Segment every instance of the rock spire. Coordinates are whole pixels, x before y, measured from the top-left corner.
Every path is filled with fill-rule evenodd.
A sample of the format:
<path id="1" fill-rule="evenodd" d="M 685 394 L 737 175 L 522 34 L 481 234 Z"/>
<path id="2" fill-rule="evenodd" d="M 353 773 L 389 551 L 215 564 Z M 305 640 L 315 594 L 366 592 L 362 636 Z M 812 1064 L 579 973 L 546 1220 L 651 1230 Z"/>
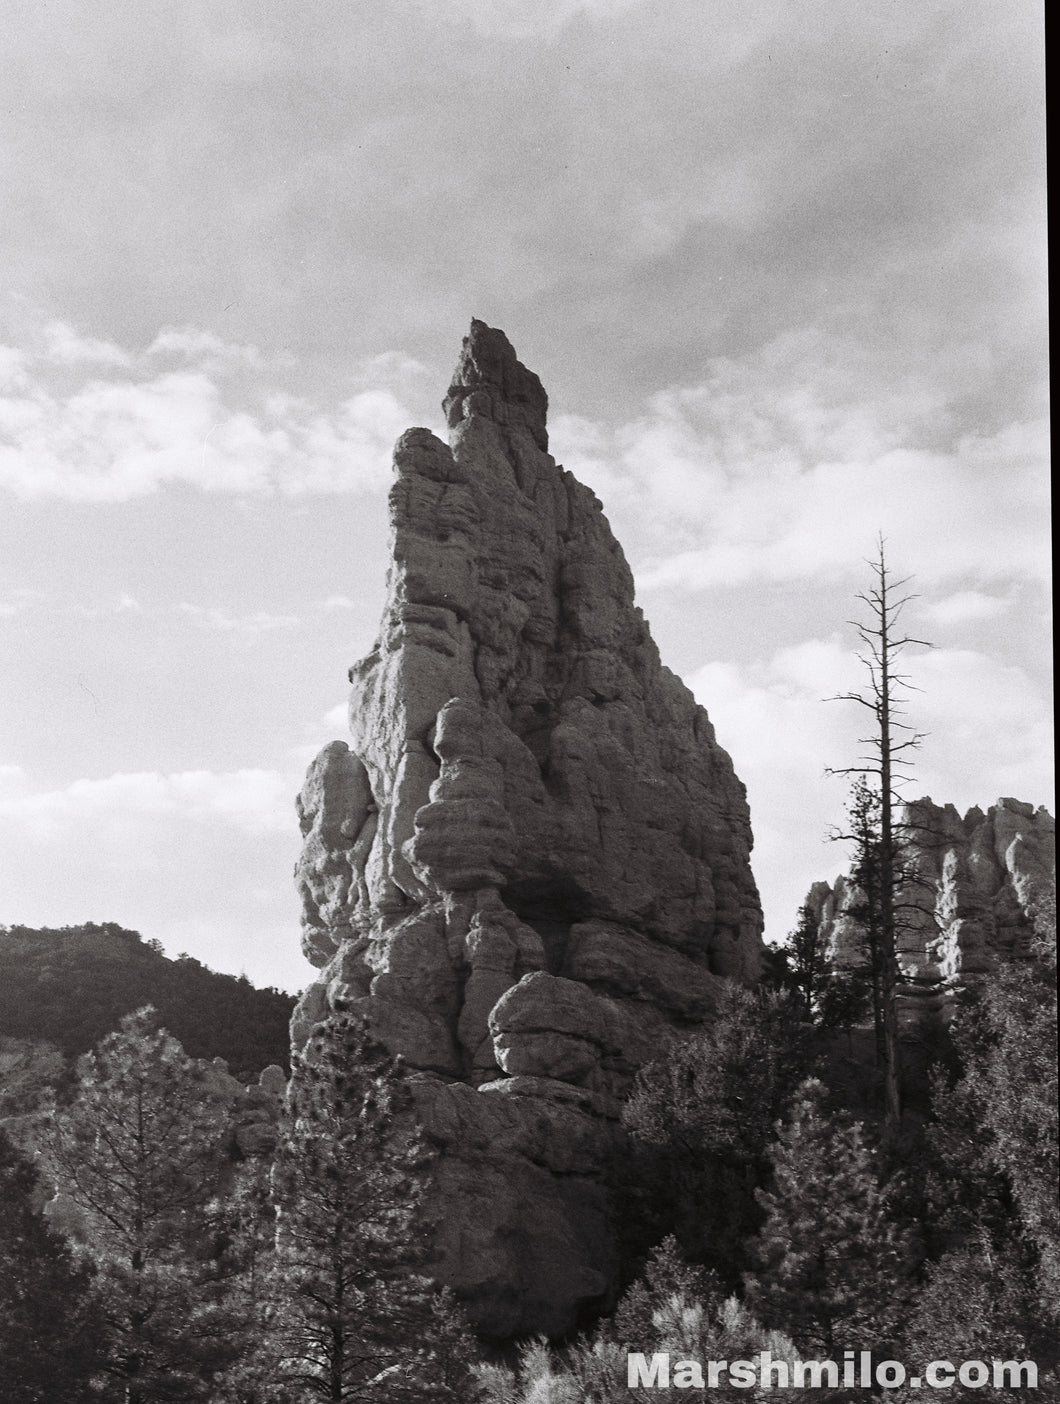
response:
<path id="1" fill-rule="evenodd" d="M 362 1013 L 382 1040 L 422 1074 L 417 1083 L 418 1115 L 441 1152 L 435 1180 L 445 1208 L 438 1244 L 438 1276 L 454 1285 L 482 1330 L 495 1336 L 567 1329 L 584 1308 L 608 1299 L 617 1265 L 602 1176 L 619 1143 L 616 1113 L 636 1068 L 676 1034 L 709 1019 L 721 980 L 757 978 L 762 914 L 749 862 L 751 834 L 745 791 L 704 710 L 660 659 L 634 595 L 631 572 L 594 495 L 548 455 L 547 394 L 500 331 L 473 321 L 444 404 L 450 443 L 419 427 L 397 441 L 390 503 L 391 560 L 380 636 L 369 655 L 351 668 L 350 743 L 335 740 L 313 761 L 298 803 L 305 845 L 296 876 L 304 903 L 304 949 L 320 972 L 294 1016 L 296 1041 L 333 1008 Z"/>

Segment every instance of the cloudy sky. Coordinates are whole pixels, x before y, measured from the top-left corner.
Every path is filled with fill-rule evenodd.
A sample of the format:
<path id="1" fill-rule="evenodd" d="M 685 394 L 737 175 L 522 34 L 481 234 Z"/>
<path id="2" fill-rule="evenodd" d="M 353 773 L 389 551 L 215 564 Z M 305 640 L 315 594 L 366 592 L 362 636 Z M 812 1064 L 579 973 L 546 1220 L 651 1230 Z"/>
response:
<path id="1" fill-rule="evenodd" d="M 697 691 L 749 790 L 769 939 L 785 935 L 809 882 L 841 871 L 844 855 L 825 835 L 842 814 L 846 785 L 822 774 L 855 752 L 859 709 L 821 700 L 859 682 L 849 619 L 879 530 L 896 574 L 915 576 L 907 623 L 936 647 L 909 651 L 912 720 L 926 733 L 912 790 L 964 808 L 1010 794 L 1052 807 L 1045 384 L 1043 51 L 1039 6 L 1007 0 L 762 0 L 396 0 L 356 7 L 347 0 L 3 1 L 0 156 L 0 923 L 119 922 L 218 968 L 297 990 L 311 974 L 298 952 L 293 797 L 311 755 L 342 730 L 347 666 L 370 647 L 382 604 L 390 446 L 409 424 L 442 430 L 439 402 L 472 315 L 502 327 L 550 392 L 553 453 L 596 490 L 629 557 L 663 658 Z"/>

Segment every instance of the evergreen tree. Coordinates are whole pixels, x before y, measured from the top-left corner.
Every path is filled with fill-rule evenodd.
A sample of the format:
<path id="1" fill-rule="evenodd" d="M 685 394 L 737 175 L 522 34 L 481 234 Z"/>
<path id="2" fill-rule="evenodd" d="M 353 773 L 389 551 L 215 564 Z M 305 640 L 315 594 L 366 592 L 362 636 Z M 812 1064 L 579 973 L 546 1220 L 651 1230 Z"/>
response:
<path id="1" fill-rule="evenodd" d="M 100 1366 L 103 1347 L 103 1323 L 92 1292 L 92 1273 L 87 1264 L 77 1264 L 63 1238 L 47 1225 L 34 1201 L 41 1199 L 36 1171 L 0 1128 L 0 1379 L 4 1404 L 84 1404 L 99 1397 L 91 1384 Z"/>
<path id="2" fill-rule="evenodd" d="M 1005 966 L 959 1015 L 953 1038 L 962 1066 L 956 1079 L 935 1076 L 932 1100 L 933 1120 L 927 1131 L 926 1187 L 922 1212 L 929 1259 L 924 1281 L 905 1328 L 910 1351 L 942 1339 L 959 1344 L 967 1358 L 1035 1358 L 1043 1374 L 1060 1371 L 1060 1207 L 1057 1203 L 1057 1005 L 1054 954 L 1044 949 L 1029 964 Z"/>
<path id="3" fill-rule="evenodd" d="M 231 1358 L 215 1381 L 215 1393 L 210 1404 L 257 1404 L 265 1396 L 268 1363 L 258 1346 L 268 1329 L 269 1290 L 275 1241 L 275 1215 L 270 1192 L 272 1161 L 262 1156 L 249 1159 L 236 1168 L 230 1185 L 206 1206 L 206 1227 L 211 1243 L 209 1281 L 222 1307 L 232 1349 Z"/>
<path id="4" fill-rule="evenodd" d="M 888 1218 L 884 1196 L 877 1182 L 873 1152 L 864 1144 L 859 1126 L 825 1114 L 823 1085 L 811 1079 L 801 1086 L 789 1121 L 779 1129 L 773 1156 L 773 1187 L 758 1194 L 767 1217 L 751 1250 L 755 1269 L 745 1280 L 747 1306 L 765 1323 L 788 1334 L 804 1352 L 819 1347 L 829 1353 L 859 1343 L 866 1348 L 887 1339 L 897 1317 L 907 1264 L 904 1239 Z"/>
<path id="5" fill-rule="evenodd" d="M 107 1371 L 114 1381 L 114 1397 L 130 1404 L 210 1398 L 212 1380 L 231 1355 L 231 1339 L 219 1298 L 210 1281 L 204 1211 L 216 1184 L 228 1127 L 224 1104 L 202 1067 L 188 1059 L 177 1041 L 159 1027 L 153 1010 L 145 1009 L 123 1019 L 119 1030 L 79 1061 L 79 1089 L 71 1105 L 54 1111 L 44 1135 L 44 1157 L 59 1193 L 73 1210 L 72 1225 L 96 1271 L 97 1288 L 108 1327 Z"/>
<path id="6" fill-rule="evenodd" d="M 786 984 L 797 991 L 802 1002 L 804 1016 L 807 1022 L 826 1029 L 850 1029 L 864 1015 L 868 990 L 862 979 L 847 972 L 836 971 L 830 958 L 821 922 L 810 907 L 803 905 L 799 910 L 797 923 L 781 952 L 786 957 L 785 966 Z"/>
<path id="7" fill-rule="evenodd" d="M 819 1012 L 821 998 L 828 984 L 831 973 L 825 942 L 819 921 L 811 909 L 804 905 L 799 910 L 795 929 L 788 934 L 787 945 L 792 983 L 799 993 L 803 1003 L 804 1015 L 808 1021 L 814 1021 Z"/>
<path id="8" fill-rule="evenodd" d="M 651 1246 L 672 1232 L 687 1260 L 714 1270 L 725 1292 L 735 1290 L 746 1265 L 746 1242 L 763 1220 L 754 1192 L 766 1183 L 769 1173 L 768 1151 L 774 1124 L 785 1112 L 795 1089 L 811 1069 L 814 1060 L 812 1032 L 802 1023 L 800 999 L 788 991 L 748 991 L 732 984 L 723 992 L 714 1024 L 639 1071 L 623 1113 L 623 1123 L 630 1135 L 630 1155 L 616 1172 L 617 1220 L 626 1236 L 625 1259 L 643 1257 Z"/>
<path id="9" fill-rule="evenodd" d="M 336 1019 L 318 1027 L 294 1066 L 273 1177 L 273 1195 L 277 1210 L 277 1237 L 267 1350 L 273 1361 L 276 1383 L 269 1396 L 279 1401 L 436 1400 L 471 1398 L 450 1313 L 437 1303 L 431 1284 L 419 1274 L 426 1257 L 423 1178 L 429 1157 L 412 1121 L 405 1072 L 350 1019 Z"/>

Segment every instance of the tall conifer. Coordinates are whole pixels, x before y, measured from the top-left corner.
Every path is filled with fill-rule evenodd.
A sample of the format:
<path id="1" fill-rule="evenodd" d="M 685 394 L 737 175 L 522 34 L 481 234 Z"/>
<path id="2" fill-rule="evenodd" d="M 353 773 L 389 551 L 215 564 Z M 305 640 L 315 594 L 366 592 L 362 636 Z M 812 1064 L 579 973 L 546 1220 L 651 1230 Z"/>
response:
<path id="1" fill-rule="evenodd" d="M 338 1019 L 319 1026 L 294 1066 L 273 1177 L 277 1230 L 272 1314 L 266 1348 L 273 1357 L 275 1382 L 271 1397 L 278 1400 L 409 1401 L 471 1398 L 452 1380 L 465 1374 L 463 1362 L 452 1360 L 450 1316 L 421 1272 L 425 1262 L 427 1226 L 423 1211 L 423 1174 L 429 1158 L 411 1117 L 411 1098 L 403 1070 L 350 1019 Z"/>
<path id="2" fill-rule="evenodd" d="M 746 1279 L 747 1304 L 766 1325 L 786 1332 L 805 1353 L 811 1348 L 832 1352 L 849 1347 L 866 1348 L 887 1339 L 900 1306 L 906 1256 L 903 1238 L 888 1218 L 884 1195 L 877 1183 L 874 1152 L 863 1142 L 860 1126 L 825 1113 L 823 1085 L 810 1079 L 799 1089 L 789 1121 L 780 1127 L 773 1153 L 773 1186 L 758 1195 L 767 1217 L 751 1250 L 755 1269 Z"/>

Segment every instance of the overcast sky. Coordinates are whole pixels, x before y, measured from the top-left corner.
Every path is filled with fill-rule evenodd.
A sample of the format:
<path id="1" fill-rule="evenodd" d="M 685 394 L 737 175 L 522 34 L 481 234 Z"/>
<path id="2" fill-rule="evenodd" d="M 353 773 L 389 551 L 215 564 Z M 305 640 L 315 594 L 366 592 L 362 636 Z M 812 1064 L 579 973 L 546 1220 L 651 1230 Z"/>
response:
<path id="1" fill-rule="evenodd" d="M 1052 807 L 1045 337 L 1043 47 L 1039 6 L 1010 0 L 763 0 L 395 0 L 364 7 L 345 0 L 3 1 L 0 268 L 0 923 L 119 922 L 218 968 L 297 990 L 312 974 L 298 952 L 293 797 L 314 751 L 343 732 L 347 667 L 371 646 L 382 605 L 390 447 L 407 425 L 443 430 L 439 404 L 472 315 L 503 328 L 550 393 L 552 452 L 597 492 L 630 560 L 662 657 L 696 690 L 749 791 L 769 940 L 783 938 L 810 883 L 846 865 L 827 829 L 842 818 L 846 784 L 822 772 L 852 762 L 861 717 L 825 697 L 859 683 L 850 619 L 880 530 L 896 575 L 914 575 L 907 623 L 936 648 L 909 651 L 912 719 L 927 735 L 910 792 L 966 808 L 1008 794 Z"/>

